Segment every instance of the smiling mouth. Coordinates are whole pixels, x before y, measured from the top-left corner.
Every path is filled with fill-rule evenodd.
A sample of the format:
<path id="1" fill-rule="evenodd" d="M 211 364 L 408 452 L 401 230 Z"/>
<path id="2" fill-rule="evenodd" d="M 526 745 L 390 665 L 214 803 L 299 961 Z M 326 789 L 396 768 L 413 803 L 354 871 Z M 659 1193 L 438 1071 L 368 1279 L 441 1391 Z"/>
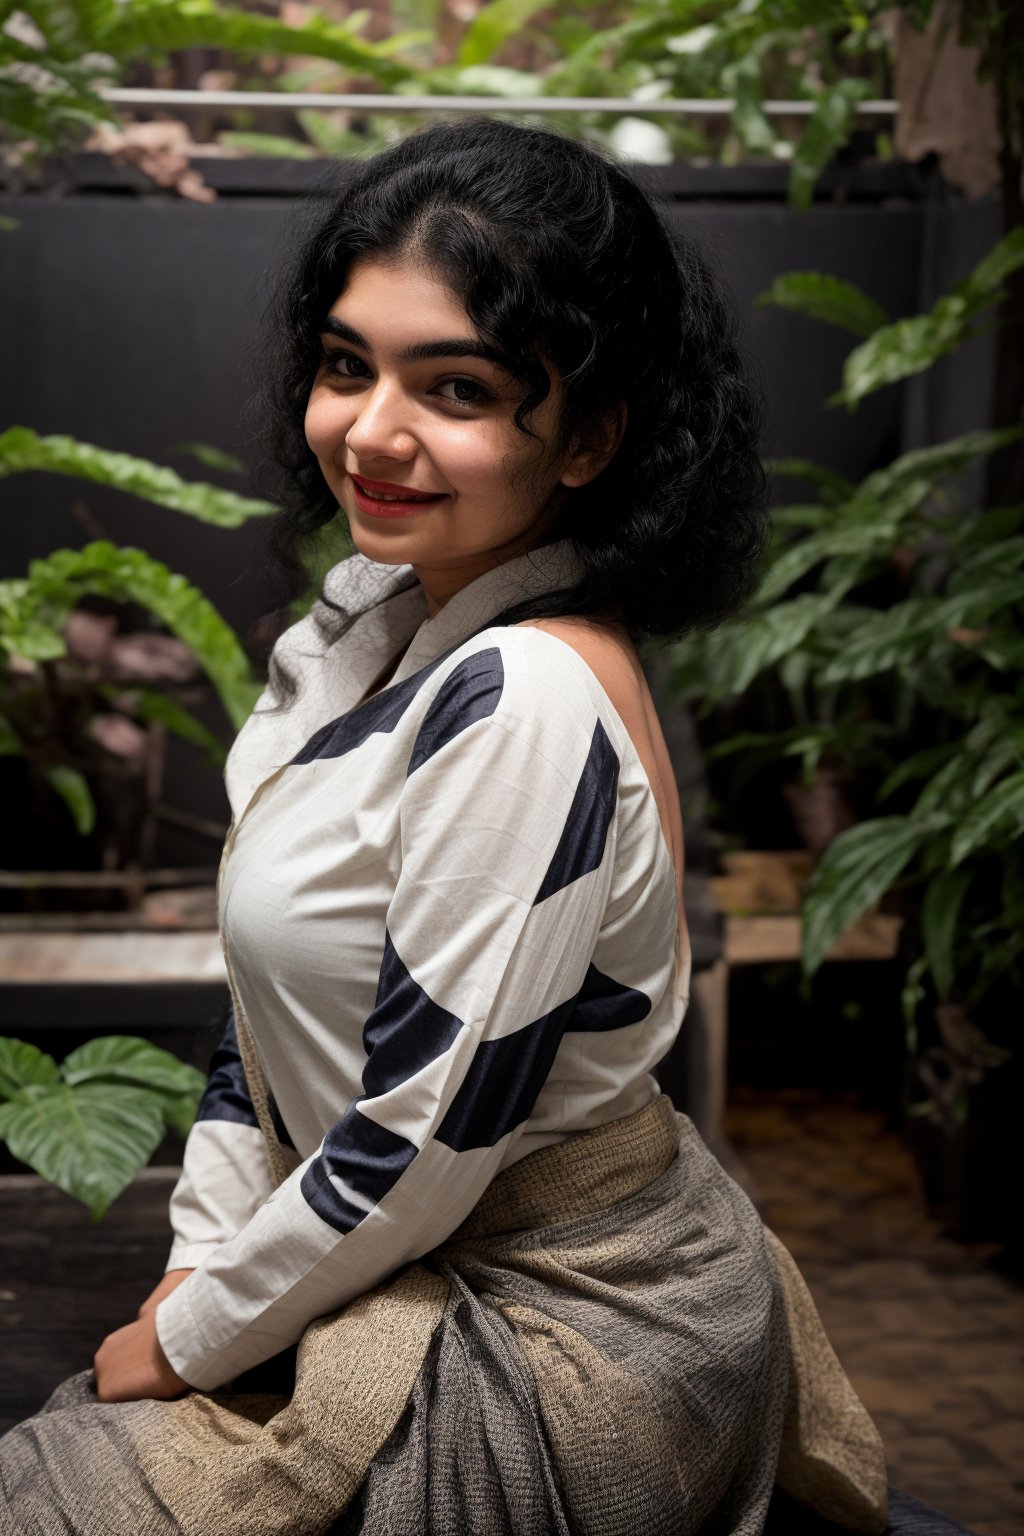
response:
<path id="1" fill-rule="evenodd" d="M 390 483 L 372 481 L 356 475 L 349 476 L 364 496 L 374 501 L 407 503 L 425 503 L 441 499 L 443 493 L 420 492 L 409 488 L 400 487 Z"/>
<path id="2" fill-rule="evenodd" d="M 386 482 L 366 481 L 363 476 L 350 475 L 356 508 L 363 517 L 377 520 L 404 519 L 431 509 L 447 499 L 447 493 L 429 493 L 409 489 Z"/>

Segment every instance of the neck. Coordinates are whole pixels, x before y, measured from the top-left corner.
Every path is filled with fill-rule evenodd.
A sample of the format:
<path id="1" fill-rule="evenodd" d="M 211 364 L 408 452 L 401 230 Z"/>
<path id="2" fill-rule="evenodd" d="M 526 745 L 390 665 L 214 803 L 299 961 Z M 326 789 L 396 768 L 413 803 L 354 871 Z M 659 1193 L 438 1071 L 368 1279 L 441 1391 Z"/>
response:
<path id="1" fill-rule="evenodd" d="M 435 617 L 451 597 L 480 577 L 546 541 L 535 538 L 532 542 L 515 541 L 503 546 L 465 557 L 457 563 L 442 565 L 413 565 L 413 571 L 420 583 L 426 599 L 429 619 Z"/>

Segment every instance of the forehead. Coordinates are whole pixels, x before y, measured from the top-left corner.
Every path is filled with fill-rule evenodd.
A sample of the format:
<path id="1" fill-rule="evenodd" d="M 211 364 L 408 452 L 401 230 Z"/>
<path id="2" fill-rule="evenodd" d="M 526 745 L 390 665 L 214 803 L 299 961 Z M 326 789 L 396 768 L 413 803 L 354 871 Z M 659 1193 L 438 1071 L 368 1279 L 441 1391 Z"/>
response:
<path id="1" fill-rule="evenodd" d="M 477 332 L 458 297 L 437 277 L 420 265 L 410 261 L 363 258 L 351 266 L 345 285 L 331 306 L 328 313 L 342 318 L 363 332 L 377 346 L 403 345 L 410 339 L 428 334 L 477 336 Z"/>

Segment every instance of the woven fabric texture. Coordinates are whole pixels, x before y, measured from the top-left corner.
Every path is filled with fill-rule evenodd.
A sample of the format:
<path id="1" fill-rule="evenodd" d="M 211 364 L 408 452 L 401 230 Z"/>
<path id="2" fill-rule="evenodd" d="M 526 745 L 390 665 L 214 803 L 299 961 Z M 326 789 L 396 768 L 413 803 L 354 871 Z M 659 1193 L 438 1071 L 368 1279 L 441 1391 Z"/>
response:
<path id="1" fill-rule="evenodd" d="M 886 1521 L 885 1470 L 880 1440 L 828 1343 L 792 1260 L 683 1115 L 663 1096 L 633 1115 L 533 1153 L 497 1176 L 465 1223 L 440 1248 L 305 1332 L 298 1346 L 292 1390 L 192 1392 L 172 1403 L 99 1404 L 89 1373 L 64 1382 L 42 1410 L 0 1440 L 0 1536 L 37 1532 L 45 1536 L 251 1536 L 541 1536 L 760 1536 L 775 1482 L 849 1531 L 878 1536 Z"/>

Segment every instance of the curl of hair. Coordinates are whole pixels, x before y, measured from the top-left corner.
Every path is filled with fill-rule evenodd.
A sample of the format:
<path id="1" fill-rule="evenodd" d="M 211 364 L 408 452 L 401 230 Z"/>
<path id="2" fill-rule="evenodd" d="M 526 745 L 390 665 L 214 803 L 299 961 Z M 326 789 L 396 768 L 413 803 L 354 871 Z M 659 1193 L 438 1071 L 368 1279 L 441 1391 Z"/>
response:
<path id="1" fill-rule="evenodd" d="M 478 118 L 432 126 L 320 184 L 300 217 L 294 251 L 272 304 L 260 391 L 249 408 L 269 460 L 257 482 L 282 508 L 270 532 L 270 548 L 279 569 L 295 581 L 302 542 L 340 514 L 304 433 L 304 413 L 320 357 L 320 328 L 358 258 L 410 256 L 427 264 L 462 302 L 475 329 L 523 386 L 514 420 L 529 435 L 532 414 L 551 388 L 541 353 L 554 364 L 564 385 L 559 437 L 563 444 L 622 400 L 628 409 L 625 434 L 609 465 L 590 484 L 569 490 L 549 537 L 570 539 L 580 566 L 576 584 L 508 607 L 494 622 L 573 614 L 620 622 L 635 642 L 672 640 L 723 621 L 751 592 L 767 536 L 766 483 L 758 449 L 762 423 L 761 399 L 742 364 L 725 295 L 693 241 L 669 234 L 646 193 L 631 174 L 595 148 L 547 130 Z M 279 700 L 289 697 L 290 680 L 271 663 L 271 685 Z M 331 619 L 337 637 L 356 617 L 336 607 Z"/>

